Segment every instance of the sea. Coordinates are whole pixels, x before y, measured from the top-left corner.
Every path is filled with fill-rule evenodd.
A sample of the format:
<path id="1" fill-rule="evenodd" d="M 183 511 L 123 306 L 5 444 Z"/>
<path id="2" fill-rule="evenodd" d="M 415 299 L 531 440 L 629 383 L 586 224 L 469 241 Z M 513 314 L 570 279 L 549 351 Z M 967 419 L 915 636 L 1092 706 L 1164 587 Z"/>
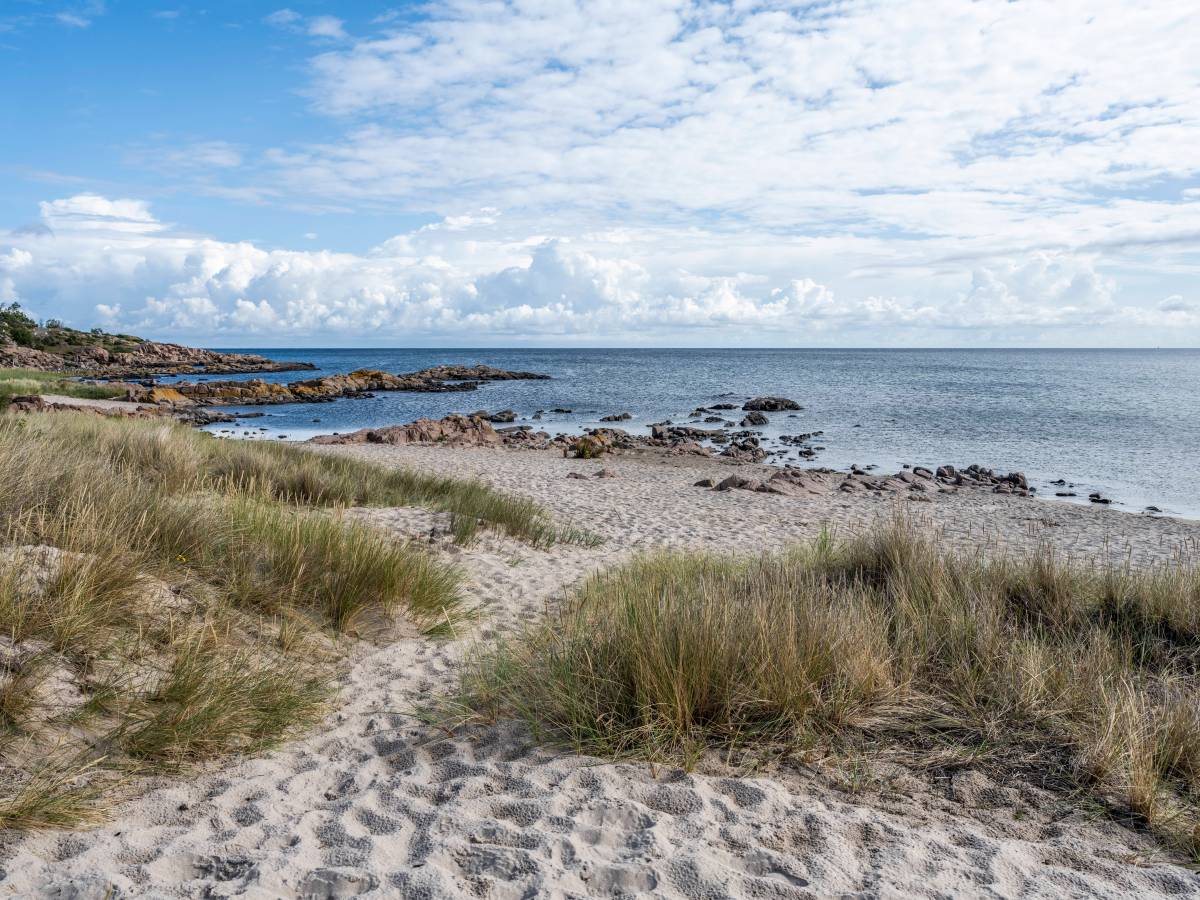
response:
<path id="1" fill-rule="evenodd" d="M 601 424 L 601 416 L 628 412 L 632 418 L 618 425 L 633 433 L 647 433 L 648 425 L 668 419 L 683 425 L 695 407 L 767 395 L 791 398 L 805 408 L 794 415 L 772 412 L 761 434 L 769 448 L 784 434 L 823 432 L 811 442 L 822 448 L 813 460 L 779 457 L 776 463 L 845 469 L 855 465 L 889 473 L 908 465 L 980 465 L 1005 472 L 1022 471 L 1043 497 L 1069 490 L 1078 496 L 1062 501 L 1086 503 L 1094 491 L 1112 499 L 1114 508 L 1141 512 L 1152 506 L 1171 516 L 1200 517 L 1200 350 L 1024 349 L 967 350 L 781 349 L 306 349 L 244 348 L 239 351 L 314 363 L 319 371 L 243 376 L 288 381 L 367 368 L 402 373 L 440 364 L 482 364 L 549 374 L 550 380 L 487 383 L 474 393 L 381 393 L 370 399 L 339 399 L 330 403 L 228 408 L 232 411 L 266 415 L 210 429 L 229 437 L 298 441 L 320 434 L 405 423 L 422 416 L 439 417 L 452 412 L 515 410 L 518 421 L 552 433 L 578 433 Z"/>

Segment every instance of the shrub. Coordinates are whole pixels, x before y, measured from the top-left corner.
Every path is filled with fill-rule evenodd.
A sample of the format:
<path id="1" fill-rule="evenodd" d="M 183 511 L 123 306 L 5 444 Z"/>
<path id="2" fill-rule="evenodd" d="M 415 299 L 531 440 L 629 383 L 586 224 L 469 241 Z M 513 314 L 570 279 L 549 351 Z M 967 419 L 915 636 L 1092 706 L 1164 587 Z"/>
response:
<path id="1" fill-rule="evenodd" d="M 572 445 L 572 451 L 575 458 L 586 459 L 600 458 L 604 452 L 604 446 L 597 438 L 590 436 L 584 436 L 577 439 Z"/>

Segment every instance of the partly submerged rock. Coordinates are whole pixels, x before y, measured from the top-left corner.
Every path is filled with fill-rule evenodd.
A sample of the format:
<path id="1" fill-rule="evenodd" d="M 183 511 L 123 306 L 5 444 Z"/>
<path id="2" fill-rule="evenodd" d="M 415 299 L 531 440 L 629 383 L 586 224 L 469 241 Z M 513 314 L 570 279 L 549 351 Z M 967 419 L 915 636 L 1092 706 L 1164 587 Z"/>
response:
<path id="1" fill-rule="evenodd" d="M 791 399 L 778 397 L 758 397 L 747 401 L 741 409 L 748 411 L 770 411 L 803 410 L 802 406 Z"/>

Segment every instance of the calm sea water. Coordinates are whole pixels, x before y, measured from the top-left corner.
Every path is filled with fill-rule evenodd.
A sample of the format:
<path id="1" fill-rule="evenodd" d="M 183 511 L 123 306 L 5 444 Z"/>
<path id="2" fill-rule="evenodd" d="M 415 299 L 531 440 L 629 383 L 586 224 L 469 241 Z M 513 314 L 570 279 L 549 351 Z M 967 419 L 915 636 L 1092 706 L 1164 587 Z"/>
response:
<path id="1" fill-rule="evenodd" d="M 1097 489 L 1131 511 L 1153 504 L 1172 514 L 1200 518 L 1200 350 L 377 350 L 253 350 L 277 359 L 300 359 L 318 364 L 320 372 L 251 376 L 286 381 L 368 367 L 402 373 L 441 363 L 483 364 L 548 373 L 553 380 L 488 384 L 473 393 L 427 394 L 384 393 L 374 398 L 252 409 L 269 415 L 247 421 L 236 430 L 299 441 L 316 434 L 401 423 L 423 416 L 439 417 L 453 411 L 514 409 L 524 422 L 536 409 L 571 408 L 572 415 L 545 413 L 537 426 L 550 432 L 578 432 L 610 413 L 630 412 L 634 419 L 619 426 L 643 434 L 647 424 L 669 418 L 684 423 L 693 407 L 759 395 L 789 396 L 806 407 L 795 419 L 773 413 L 764 436 L 823 430 L 816 443 L 827 448 L 806 465 L 836 467 L 875 464 L 888 473 L 905 464 L 979 464 L 1007 471 L 1023 470 L 1043 495 L 1053 495 L 1052 478 L 1074 482 L 1081 501 Z"/>

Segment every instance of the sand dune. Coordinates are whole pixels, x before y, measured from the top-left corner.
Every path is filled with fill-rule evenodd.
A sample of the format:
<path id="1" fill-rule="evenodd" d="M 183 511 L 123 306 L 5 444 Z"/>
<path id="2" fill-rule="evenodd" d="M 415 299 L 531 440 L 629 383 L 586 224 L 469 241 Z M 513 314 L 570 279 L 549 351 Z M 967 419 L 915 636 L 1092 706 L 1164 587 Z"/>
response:
<path id="1" fill-rule="evenodd" d="M 118 805 L 110 823 L 87 832 L 31 834 L 4 847 L 0 895 L 63 897 L 581 897 L 585 896 L 740 897 L 878 896 L 883 897 L 1176 896 L 1200 893 L 1200 876 L 1173 861 L 1146 836 L 1090 815 L 1064 798 L 1026 784 L 998 784 L 969 769 L 935 782 L 901 772 L 852 792 L 823 775 L 785 765 L 747 778 L 707 764 L 699 772 L 598 760 L 537 746 L 519 725 L 473 726 L 448 734 L 411 716 L 419 705 L 452 686 L 469 645 L 541 612 L 589 572 L 655 546 L 760 549 L 814 536 L 824 527 L 853 528 L 895 513 L 897 504 L 943 531 L 947 542 L 1025 545 L 1044 539 L 1077 556 L 1109 554 L 1146 562 L 1196 547 L 1200 524 L 981 493 L 940 496 L 932 503 L 903 503 L 861 495 L 790 497 L 694 488 L 695 479 L 730 469 L 706 460 L 571 460 L 534 452 L 359 445 L 322 449 L 483 478 L 546 503 L 560 520 L 590 529 L 606 539 L 598 548 L 558 547 L 545 552 L 490 535 L 466 550 L 448 545 L 443 518 L 420 510 L 353 510 L 349 514 L 432 544 L 461 563 L 480 616 L 471 631 L 442 642 L 415 637 L 357 649 L 338 710 L 318 732 L 264 757 L 236 762 L 186 780 L 164 779 L 143 786 Z M 617 471 L 617 478 L 567 479 L 569 471 L 590 476 L 603 465 Z"/>

